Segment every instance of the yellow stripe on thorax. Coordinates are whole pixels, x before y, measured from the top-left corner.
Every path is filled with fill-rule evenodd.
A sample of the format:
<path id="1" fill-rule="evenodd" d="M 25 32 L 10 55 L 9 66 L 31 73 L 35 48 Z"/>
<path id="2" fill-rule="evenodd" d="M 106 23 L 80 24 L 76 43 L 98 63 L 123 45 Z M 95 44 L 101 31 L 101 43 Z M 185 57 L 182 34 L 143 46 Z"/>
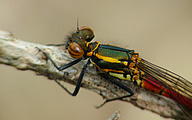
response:
<path id="1" fill-rule="evenodd" d="M 122 74 L 126 72 L 119 70 L 107 69 L 103 69 L 101 68 L 90 59 L 92 64 L 94 64 L 99 70 L 107 72 L 111 72 L 122 73 Z"/>
<path id="2" fill-rule="evenodd" d="M 94 55 L 100 59 L 102 59 L 107 62 L 114 63 L 120 63 L 122 62 L 117 59 L 110 57 L 103 56 L 96 53 L 96 54 Z"/>

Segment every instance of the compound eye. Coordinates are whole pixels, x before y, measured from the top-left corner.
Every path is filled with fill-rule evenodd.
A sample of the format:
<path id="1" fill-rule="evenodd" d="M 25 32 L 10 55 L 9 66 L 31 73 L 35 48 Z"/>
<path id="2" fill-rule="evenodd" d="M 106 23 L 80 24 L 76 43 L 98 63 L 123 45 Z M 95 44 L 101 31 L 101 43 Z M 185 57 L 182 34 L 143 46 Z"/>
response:
<path id="1" fill-rule="evenodd" d="M 84 55 L 84 51 L 82 49 L 77 43 L 73 42 L 68 46 L 68 49 L 70 56 L 76 59 L 80 58 Z"/>
<path id="2" fill-rule="evenodd" d="M 94 33 L 92 29 L 88 27 L 85 26 L 78 29 L 82 32 L 80 34 L 84 37 L 82 38 L 88 42 L 90 42 L 94 37 Z"/>

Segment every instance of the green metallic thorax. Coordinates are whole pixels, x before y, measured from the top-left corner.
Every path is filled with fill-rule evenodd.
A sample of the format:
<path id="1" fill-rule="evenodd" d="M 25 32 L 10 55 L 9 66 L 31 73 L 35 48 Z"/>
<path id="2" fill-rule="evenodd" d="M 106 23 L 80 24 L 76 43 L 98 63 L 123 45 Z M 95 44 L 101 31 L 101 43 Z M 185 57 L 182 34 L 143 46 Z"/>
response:
<path id="1" fill-rule="evenodd" d="M 102 56 L 109 57 L 117 59 L 121 61 L 125 60 L 129 60 L 132 56 L 131 54 L 135 51 L 131 50 L 128 50 L 113 46 L 109 45 L 103 45 L 101 44 L 98 49 L 97 55 L 98 54 Z"/>
<path id="2" fill-rule="evenodd" d="M 104 71 L 110 73 L 115 73 L 123 75 L 126 78 L 128 74 L 132 74 L 132 70 L 129 69 L 128 66 L 132 61 L 130 60 L 132 57 L 132 53 L 133 55 L 134 50 L 129 50 L 114 46 L 108 45 L 104 45 L 100 44 L 98 48 L 94 52 L 92 56 L 91 55 L 91 60 L 94 65 L 102 71 Z"/>
<path id="3" fill-rule="evenodd" d="M 140 58 L 138 58 L 138 54 L 133 51 L 135 50 L 130 50 L 114 46 L 110 45 L 105 45 L 101 44 L 96 48 L 98 49 L 94 50 L 92 55 L 90 58 L 92 63 L 100 70 L 106 72 L 110 75 L 114 77 L 116 77 L 123 80 L 128 80 L 133 82 L 139 86 L 141 85 L 142 81 L 143 78 L 144 80 L 144 73 L 137 68 L 136 65 L 138 62 Z M 90 43 L 89 48 L 90 51 L 92 51 L 95 47 L 97 43 L 96 42 L 94 43 Z M 133 66 L 130 65 L 133 64 Z"/>

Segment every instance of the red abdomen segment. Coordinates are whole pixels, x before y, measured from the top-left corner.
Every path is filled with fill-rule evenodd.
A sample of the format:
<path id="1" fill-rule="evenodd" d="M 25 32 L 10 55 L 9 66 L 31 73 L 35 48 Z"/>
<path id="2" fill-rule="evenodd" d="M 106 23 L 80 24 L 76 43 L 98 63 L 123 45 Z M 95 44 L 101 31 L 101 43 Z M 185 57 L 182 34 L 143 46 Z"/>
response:
<path id="1" fill-rule="evenodd" d="M 168 87 L 164 87 L 162 83 L 148 76 L 147 76 L 145 80 L 143 81 L 142 86 L 144 88 L 148 90 L 149 91 L 165 96 L 174 100 L 181 104 L 182 104 L 191 109 L 192 109 L 192 101 L 191 99 L 184 96 L 180 94 L 174 90 Z"/>

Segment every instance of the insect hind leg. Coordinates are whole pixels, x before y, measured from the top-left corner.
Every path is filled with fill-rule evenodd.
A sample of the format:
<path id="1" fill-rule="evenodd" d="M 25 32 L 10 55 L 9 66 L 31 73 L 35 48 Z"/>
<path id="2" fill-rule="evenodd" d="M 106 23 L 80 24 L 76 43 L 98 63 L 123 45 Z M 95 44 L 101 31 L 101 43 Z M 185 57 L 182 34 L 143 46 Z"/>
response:
<path id="1" fill-rule="evenodd" d="M 116 85 L 130 94 L 123 96 L 115 98 L 105 100 L 101 105 L 95 107 L 98 108 L 99 108 L 106 104 L 106 103 L 117 100 L 122 100 L 124 98 L 130 97 L 134 95 L 134 92 L 129 88 L 121 83 L 117 81 L 113 78 L 106 75 L 100 75 L 102 76 L 106 79 L 110 81 L 112 83 Z"/>

